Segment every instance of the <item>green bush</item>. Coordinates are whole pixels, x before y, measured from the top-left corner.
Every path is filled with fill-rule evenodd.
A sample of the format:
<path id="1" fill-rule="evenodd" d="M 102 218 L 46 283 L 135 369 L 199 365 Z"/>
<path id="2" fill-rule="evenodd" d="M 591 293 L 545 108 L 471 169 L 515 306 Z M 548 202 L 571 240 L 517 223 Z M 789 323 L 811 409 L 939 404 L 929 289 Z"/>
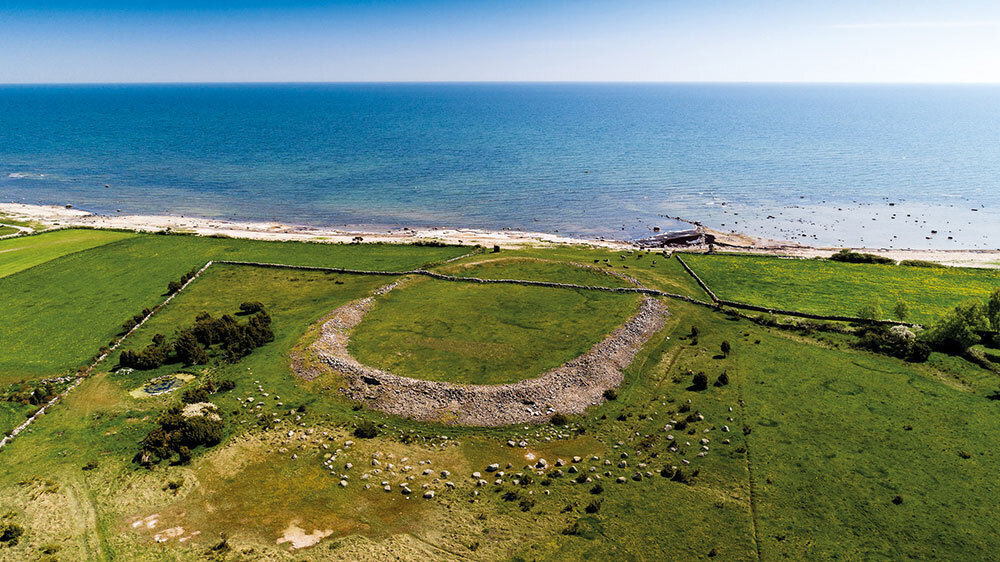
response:
<path id="1" fill-rule="evenodd" d="M 0 543 L 1 543 L 7 546 L 16 546 L 18 543 L 20 538 L 24 533 L 23 527 L 15 523 L 6 523 L 0 524 Z"/>
<path id="2" fill-rule="evenodd" d="M 604 399 L 609 400 L 617 400 L 618 396 L 617 390 L 613 388 L 609 388 L 604 391 L 603 394 Z"/>
<path id="3" fill-rule="evenodd" d="M 378 429 L 374 423 L 368 419 L 359 424 L 353 433 L 354 436 L 359 438 L 370 439 L 376 437 L 378 434 Z"/>
<path id="4" fill-rule="evenodd" d="M 247 314 L 253 314 L 264 310 L 264 307 L 262 303 L 255 301 L 248 301 L 240 304 L 239 308 L 242 313 Z"/>
<path id="5" fill-rule="evenodd" d="M 835 261 L 850 263 L 888 264 L 896 264 L 895 260 L 888 258 L 868 253 L 859 253 L 846 249 L 842 249 L 841 251 L 831 256 L 829 259 Z"/>
<path id="6" fill-rule="evenodd" d="M 568 419 L 563 413 L 557 413 L 552 416 L 550 420 L 553 425 L 564 426 L 568 424 Z"/>
<path id="7" fill-rule="evenodd" d="M 932 346 L 947 352 L 956 353 L 961 353 L 970 347 L 979 343 L 982 339 L 981 333 L 987 329 L 990 323 L 986 316 L 988 307 L 976 302 L 970 302 L 956 307 L 937 323 L 931 326 L 924 334 L 924 340 Z"/>
<path id="8" fill-rule="evenodd" d="M 693 376 L 692 383 L 692 390 L 703 390 L 707 389 L 708 385 L 708 377 L 703 373 L 699 372 Z"/>
<path id="9" fill-rule="evenodd" d="M 899 261 L 899 266 L 904 266 L 922 268 L 944 268 L 948 266 L 942 264 L 934 262 L 922 260 L 909 259 Z"/>

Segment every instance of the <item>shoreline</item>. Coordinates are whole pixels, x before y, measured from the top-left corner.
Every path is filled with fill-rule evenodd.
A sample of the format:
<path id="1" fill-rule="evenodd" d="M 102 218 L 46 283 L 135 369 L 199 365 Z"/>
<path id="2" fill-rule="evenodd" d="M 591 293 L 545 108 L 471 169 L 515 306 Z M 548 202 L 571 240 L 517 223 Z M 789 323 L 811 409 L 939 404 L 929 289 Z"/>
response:
<path id="1" fill-rule="evenodd" d="M 351 243 L 360 237 L 366 243 L 393 243 L 438 242 L 450 244 L 493 246 L 509 249 L 560 244 L 583 245 L 620 250 L 639 248 L 637 242 L 595 238 L 591 239 L 528 231 L 443 227 L 410 228 L 400 227 L 383 231 L 347 229 L 296 225 L 279 222 L 245 222 L 170 215 L 102 215 L 80 209 L 56 206 L 15 203 L 0 203 L 0 225 L 7 219 L 39 225 L 43 229 L 77 227 L 130 230 L 140 232 L 156 232 L 165 230 L 208 236 L 223 236 L 260 240 L 341 243 Z M 745 253 L 803 258 L 827 257 L 842 248 L 802 245 L 797 243 L 772 240 L 738 233 L 723 233 L 700 225 L 695 228 L 699 233 L 713 237 L 715 251 L 719 253 Z M 931 261 L 950 266 L 989 268 L 1000 268 L 1000 250 L 958 249 L 945 250 L 848 247 L 852 250 L 871 253 L 897 260 L 911 259 Z M 708 244 L 700 243 L 668 246 L 672 249 L 708 250 Z"/>

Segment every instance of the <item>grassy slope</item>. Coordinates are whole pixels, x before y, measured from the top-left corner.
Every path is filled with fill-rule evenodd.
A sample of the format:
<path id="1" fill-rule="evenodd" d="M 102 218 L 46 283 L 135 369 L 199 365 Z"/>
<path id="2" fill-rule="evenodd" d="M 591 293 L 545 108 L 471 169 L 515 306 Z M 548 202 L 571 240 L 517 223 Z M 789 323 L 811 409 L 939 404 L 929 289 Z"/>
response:
<path id="1" fill-rule="evenodd" d="M 420 558 L 541 559 L 697 559 L 715 549 L 718 559 L 756 559 L 755 524 L 762 559 L 967 558 L 969 553 L 997 552 L 999 532 L 991 511 L 997 491 L 992 425 L 1000 405 L 985 398 L 998 379 L 955 358 L 935 354 L 927 365 L 917 366 L 870 354 L 830 348 L 837 340 L 820 342 L 730 319 L 708 310 L 671 301 L 669 326 L 643 350 L 627 374 L 618 398 L 572 420 L 584 433 L 540 426 L 479 430 L 413 423 L 353 409 L 338 393 L 335 376 L 299 384 L 287 374 L 288 350 L 308 325 L 339 304 L 366 293 L 384 279 L 338 276 L 340 286 L 317 274 L 222 268 L 197 281 L 136 338 L 137 346 L 204 309 L 221 312 L 248 298 L 263 299 L 274 316 L 278 339 L 235 366 L 221 368 L 215 376 L 236 376 L 238 389 L 213 398 L 226 413 L 233 441 L 196 457 L 192 466 L 137 470 L 128 461 L 155 414 L 177 396 L 135 400 L 126 392 L 154 373 L 121 377 L 98 374 L 0 454 L 0 514 L 12 510 L 29 531 L 21 545 L 4 553 L 13 560 L 38 558 L 41 544 L 59 544 L 61 559 L 200 559 L 222 531 L 243 558 L 300 559 Z M 567 477 L 552 480 L 547 497 L 539 481 L 517 492 L 538 502 L 527 513 L 488 486 L 475 498 L 468 474 L 492 462 L 524 465 L 523 450 L 505 447 L 506 439 L 529 439 L 533 451 L 550 460 L 595 454 L 616 464 L 581 463 L 630 478 L 642 461 L 654 470 L 680 459 L 667 451 L 663 426 L 687 400 L 705 416 L 691 442 L 709 427 L 710 455 L 692 463 L 703 471 L 696 484 L 688 486 L 656 477 L 619 484 L 605 477 L 603 495 L 589 494 L 591 484 L 571 484 Z M 451 469 L 458 490 L 440 490 L 433 502 L 362 488 L 358 476 L 374 451 L 433 461 L 434 470 Z M 379 438 L 359 441 L 337 459 L 355 464 L 347 489 L 319 466 L 324 454 L 343 446 L 349 427 L 361 416 L 386 424 Z M 268 435 L 253 429 L 255 414 L 236 408 L 236 398 L 259 395 L 257 380 L 268 393 L 281 395 L 284 424 Z M 176 524 L 203 534 L 187 545 L 154 543 L 151 533 L 131 529 L 132 517 L 161 514 L 160 530 Z M 290 554 L 274 546 L 274 540 L 292 519 L 308 530 L 331 529 L 335 534 L 311 549 Z M 328 451 L 282 438 L 288 430 L 308 427 L 336 435 Z M 715 377 L 725 368 L 733 384 L 697 392 L 688 389 L 688 369 Z M 750 515 L 748 470 L 754 474 L 756 519 Z M 723 339 L 734 344 L 729 359 L 715 358 Z M 287 406 L 308 405 L 302 420 L 287 415 Z M 701 328 L 698 346 L 683 337 L 693 324 Z M 34 476 L 55 483 L 55 491 L 40 484 L 16 484 Z M 653 435 L 650 452 L 637 454 L 637 442 Z M 582 509 L 595 497 L 604 501 L 593 516 Z M 621 451 L 630 453 L 628 469 L 615 468 Z M 405 446 L 393 435 L 417 436 L 417 442 Z M 83 473 L 79 466 L 97 459 L 100 468 Z M 184 482 L 176 493 L 165 488 L 169 480 Z M 432 480 L 417 472 L 413 487 Z M 905 500 L 899 507 L 889 501 L 899 493 Z M 561 533 L 575 522 L 580 534 Z M 749 445 L 751 463 L 738 449 Z M 740 430 L 745 424 L 753 430 L 745 439 Z M 282 410 L 268 402 L 263 412 Z"/>
<path id="2" fill-rule="evenodd" d="M 1000 271 L 962 268 L 920 268 L 867 264 L 847 264 L 824 260 L 798 260 L 762 257 L 712 255 L 685 255 L 684 259 L 713 290 L 719 298 L 814 313 L 854 315 L 863 304 L 879 304 L 887 316 L 891 316 L 895 303 L 901 300 L 909 303 L 911 320 L 917 322 L 931 322 L 956 304 L 972 298 L 982 298 L 1000 286 Z"/>
<path id="3" fill-rule="evenodd" d="M 4 401 L 0 403 L 0 436 L 6 434 L 24 421 L 29 414 L 35 410 L 38 406 L 20 404 L 22 403 Z"/>
<path id="4" fill-rule="evenodd" d="M 357 328 L 351 340 L 351 352 L 359 361 L 400 375 L 432 380 L 477 384 L 499 384 L 534 377 L 583 353 L 608 334 L 634 312 L 638 296 L 567 289 L 505 285 L 483 285 L 421 279 L 385 295 Z"/>
<path id="5" fill-rule="evenodd" d="M 351 267 L 371 269 L 407 269 L 465 253 L 469 249 L 379 245 L 339 245 L 265 242 L 180 236 L 143 235 L 68 255 L 0 279 L 0 302 L 5 303 L 4 318 L 6 326 L 3 345 L 0 349 L 0 383 L 55 374 L 82 366 L 120 331 L 120 324 L 132 315 L 163 300 L 167 283 L 213 259 L 264 261 L 302 265 Z"/>
<path id="6" fill-rule="evenodd" d="M 563 261 L 534 258 L 504 257 L 478 256 L 480 260 L 468 259 L 456 264 L 449 264 L 437 268 L 437 272 L 462 277 L 473 277 L 487 279 L 514 279 L 609 287 L 633 286 L 625 280 L 605 273 L 601 269 L 596 270 L 577 266 Z"/>
<path id="7" fill-rule="evenodd" d="M 62 230 L 31 236 L 0 240 L 0 277 L 4 277 L 71 253 L 96 247 L 101 245 L 135 236 L 136 234 L 113 231 L 85 230 Z M 0 235 L 5 234 L 0 230 Z"/>
<path id="8" fill-rule="evenodd" d="M 17 233 L 19 230 L 13 227 L 0 225 L 0 236 L 3 236 Z"/>
<path id="9" fill-rule="evenodd" d="M 498 254 L 487 253 L 458 260 L 458 264 L 495 259 L 506 260 L 504 276 L 523 279 L 550 281 L 560 278 L 564 273 L 573 276 L 580 275 L 578 271 L 570 270 L 544 269 L 539 265 L 530 265 L 532 259 L 577 263 L 631 276 L 651 288 L 701 299 L 705 299 L 706 295 L 676 261 L 653 252 L 616 252 L 598 248 L 560 246 L 548 248 L 530 248 L 515 250 L 505 250 Z M 594 283 L 606 286 L 619 286 L 622 281 L 612 276 L 596 278 Z M 458 275 L 460 271 L 453 263 L 439 268 L 444 272 Z M 500 277 L 499 266 L 495 274 Z M 513 258 L 529 258 L 525 260 L 517 260 Z M 593 279 L 588 274 L 585 279 Z"/>
<path id="10" fill-rule="evenodd" d="M 712 378 L 725 367 L 746 406 L 732 428 L 751 427 L 748 441 L 756 486 L 755 494 L 761 550 L 766 559 L 940 558 L 957 559 L 970 552 L 996 551 L 998 524 L 987 514 L 994 507 L 980 498 L 998 496 L 1000 488 L 991 472 L 1000 455 L 989 445 L 1000 404 L 984 398 L 996 385 L 996 377 L 954 358 L 935 354 L 927 365 L 914 365 L 872 354 L 808 344 L 808 340 L 701 312 L 696 321 L 700 329 L 700 344 L 715 349 L 726 338 L 735 350 L 728 360 L 705 358 L 689 367 L 695 371 L 704 370 Z M 898 494 L 905 499 L 899 507 L 890 501 Z M 961 450 L 973 455 L 969 460 L 959 457 Z"/>

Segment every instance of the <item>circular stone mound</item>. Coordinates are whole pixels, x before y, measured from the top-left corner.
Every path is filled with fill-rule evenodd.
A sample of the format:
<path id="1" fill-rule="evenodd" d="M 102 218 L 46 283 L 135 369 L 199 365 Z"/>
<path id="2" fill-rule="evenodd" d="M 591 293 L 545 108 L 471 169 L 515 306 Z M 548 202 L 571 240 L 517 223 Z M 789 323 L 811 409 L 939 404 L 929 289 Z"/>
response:
<path id="1" fill-rule="evenodd" d="M 529 379 L 503 384 L 461 384 L 412 378 L 364 364 L 349 353 L 355 330 L 369 311 L 377 310 L 376 297 L 391 292 L 396 283 L 377 290 L 375 296 L 357 300 L 340 307 L 323 320 L 319 337 L 309 348 L 319 361 L 346 378 L 345 394 L 378 410 L 423 421 L 447 421 L 463 425 L 492 426 L 545 421 L 555 412 L 578 413 L 601 401 L 605 390 L 616 387 L 623 381 L 622 369 L 628 366 L 642 345 L 663 326 L 667 311 L 661 301 L 647 297 L 643 298 L 637 313 L 618 327 L 609 327 L 610 334 L 576 356 L 538 375 L 539 371 L 534 371 Z M 550 300 L 566 296 L 555 293 L 576 293 L 580 291 L 557 288 L 543 289 Z M 445 286 L 446 292 L 458 290 L 467 283 L 434 281 Z M 300 376 L 310 378 L 319 375 L 314 371 L 299 368 Z M 414 282 L 403 294 L 421 286 L 422 282 Z M 433 305 L 425 299 L 422 307 L 426 312 Z M 397 322 L 405 325 L 404 319 L 396 315 Z M 587 318 L 591 323 L 600 318 Z M 523 345 L 532 346 L 529 339 Z M 293 369 L 299 362 L 293 360 Z"/>

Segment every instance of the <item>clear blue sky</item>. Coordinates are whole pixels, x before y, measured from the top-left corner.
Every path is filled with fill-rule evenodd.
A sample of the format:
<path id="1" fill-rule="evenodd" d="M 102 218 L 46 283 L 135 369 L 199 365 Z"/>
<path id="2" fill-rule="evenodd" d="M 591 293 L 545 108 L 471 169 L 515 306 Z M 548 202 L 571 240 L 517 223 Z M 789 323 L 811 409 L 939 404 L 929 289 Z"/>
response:
<path id="1" fill-rule="evenodd" d="M 33 2 L 0 0 L 0 83 L 45 82 L 440 81 L 792 81 L 823 82 L 1000 82 L 1000 1 L 777 0 L 538 1 L 420 0 L 332 2 L 265 2 L 253 0 L 225 2 L 162 2 L 124 1 Z"/>

